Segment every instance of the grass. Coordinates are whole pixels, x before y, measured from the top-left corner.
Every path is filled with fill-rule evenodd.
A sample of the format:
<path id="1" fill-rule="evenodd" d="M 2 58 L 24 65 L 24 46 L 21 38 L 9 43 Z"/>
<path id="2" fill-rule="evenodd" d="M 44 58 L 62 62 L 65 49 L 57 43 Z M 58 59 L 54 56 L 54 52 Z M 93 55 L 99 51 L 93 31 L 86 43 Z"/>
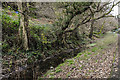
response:
<path id="1" fill-rule="evenodd" d="M 106 34 L 104 38 L 98 41 L 97 42 L 97 46 L 101 48 L 101 49 L 106 48 L 109 46 L 107 45 L 114 43 L 117 39 L 117 35 L 115 34 L 109 33 L 107 34 Z"/>

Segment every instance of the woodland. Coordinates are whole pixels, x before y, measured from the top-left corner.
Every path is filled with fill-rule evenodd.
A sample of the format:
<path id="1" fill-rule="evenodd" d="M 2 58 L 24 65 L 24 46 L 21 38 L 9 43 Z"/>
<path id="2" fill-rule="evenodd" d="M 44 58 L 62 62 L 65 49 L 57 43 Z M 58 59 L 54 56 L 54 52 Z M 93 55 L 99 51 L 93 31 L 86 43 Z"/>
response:
<path id="1" fill-rule="evenodd" d="M 118 73 L 119 69 L 117 66 L 119 62 L 118 58 L 119 58 L 118 52 L 119 48 L 118 46 L 120 26 L 118 24 L 118 17 L 113 16 L 111 13 L 114 7 L 120 3 L 120 2 L 2 2 L 2 6 L 0 9 L 1 12 L 0 17 L 0 21 L 2 21 L 2 42 L 1 40 L 2 46 L 2 77 L 1 75 L 2 80 L 40 80 L 53 79 L 78 78 L 119 78 L 120 74 Z"/>

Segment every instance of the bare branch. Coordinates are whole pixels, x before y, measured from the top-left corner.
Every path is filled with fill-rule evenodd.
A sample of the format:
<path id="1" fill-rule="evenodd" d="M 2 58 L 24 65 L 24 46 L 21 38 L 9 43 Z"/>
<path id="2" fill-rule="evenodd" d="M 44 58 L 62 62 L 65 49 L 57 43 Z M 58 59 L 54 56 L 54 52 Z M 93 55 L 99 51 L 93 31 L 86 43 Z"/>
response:
<path id="1" fill-rule="evenodd" d="M 80 26 L 89 22 L 93 21 L 93 20 L 95 21 L 100 19 L 104 17 L 113 17 L 114 16 L 108 15 L 112 10 L 114 6 L 115 6 L 120 3 L 120 1 L 115 4 L 112 5 L 112 7 L 110 9 L 107 13 L 105 13 L 101 16 L 96 18 L 97 18 L 91 19 L 91 17 L 88 20 L 85 21 L 85 19 L 87 19 L 87 17 L 88 17 L 92 15 L 92 13 L 88 15 L 81 23 L 77 25 L 73 30 L 67 30 L 67 31 L 65 31 L 64 33 L 71 32 L 75 31 Z M 103 7 L 111 3 L 107 3 L 103 5 L 99 10 L 95 11 L 94 13 L 99 12 L 100 10 L 102 10 Z M 85 22 L 84 21 L 85 21 Z"/>

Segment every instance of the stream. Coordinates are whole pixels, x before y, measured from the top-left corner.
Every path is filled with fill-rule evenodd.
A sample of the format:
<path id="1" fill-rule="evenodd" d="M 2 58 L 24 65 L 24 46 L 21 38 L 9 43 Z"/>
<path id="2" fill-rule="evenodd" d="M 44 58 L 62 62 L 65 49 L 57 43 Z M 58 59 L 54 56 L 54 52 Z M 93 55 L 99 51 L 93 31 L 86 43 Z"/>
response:
<path id="1" fill-rule="evenodd" d="M 55 67 L 59 65 L 59 64 L 64 62 L 65 59 L 71 58 L 77 55 L 77 52 L 78 54 L 81 50 L 82 52 L 82 48 L 80 51 L 80 48 L 77 48 L 73 49 L 69 49 L 62 51 L 59 53 L 46 58 L 47 59 L 42 60 L 38 60 L 38 61 L 28 65 L 27 66 L 26 68 L 25 66 L 23 70 L 23 67 L 18 67 L 21 69 L 18 71 L 13 71 L 12 73 L 3 75 L 2 78 L 2 80 L 24 80 L 22 79 L 27 80 L 29 80 L 27 79 L 32 80 L 37 80 L 38 76 L 42 76 L 46 71 L 50 69 L 50 67 Z"/>

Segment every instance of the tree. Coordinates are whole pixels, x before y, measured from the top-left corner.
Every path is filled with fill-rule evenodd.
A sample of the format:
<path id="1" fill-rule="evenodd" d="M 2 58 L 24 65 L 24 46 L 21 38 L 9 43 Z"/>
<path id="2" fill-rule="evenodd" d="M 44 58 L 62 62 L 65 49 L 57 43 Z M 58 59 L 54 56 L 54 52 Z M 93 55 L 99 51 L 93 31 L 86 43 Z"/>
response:
<path id="1" fill-rule="evenodd" d="M 21 41 L 22 39 L 22 45 L 24 50 L 28 50 L 29 49 L 28 46 L 28 39 L 27 34 L 26 27 L 28 27 L 28 22 L 29 24 L 28 18 L 28 14 L 27 16 L 28 12 L 28 5 L 27 4 L 29 3 L 25 2 L 19 2 L 16 4 L 18 4 L 19 18 L 20 22 L 19 29 L 19 36 Z"/>
<path id="2" fill-rule="evenodd" d="M 56 43 L 54 44 L 60 44 L 59 41 L 60 43 L 63 39 L 64 38 L 63 35 L 67 33 L 65 32 L 69 30 L 66 30 L 70 27 L 73 22 L 73 19 L 77 16 L 85 12 L 90 8 L 88 7 L 94 3 L 92 2 L 79 2 L 81 3 L 74 2 L 70 3 L 72 2 L 66 2 L 68 3 L 64 2 L 61 4 L 60 4 L 59 8 L 62 8 L 63 10 L 63 16 L 62 17 L 60 16 L 59 20 L 58 18 L 59 22 L 58 20 L 59 24 L 58 22 L 57 26 L 61 27 L 61 31 L 58 33 L 57 34 L 57 38 L 58 36 Z"/>
<path id="3" fill-rule="evenodd" d="M 68 3 L 63 2 L 62 5 L 60 3 L 59 6 L 60 4 L 59 9 L 60 7 L 63 11 L 63 16 L 61 16 L 59 17 L 57 23 L 58 21 L 57 26 L 61 27 L 60 28 L 58 32 L 57 30 L 57 39 L 55 44 L 60 45 L 58 44 L 65 45 L 63 44 L 62 43 L 63 39 L 67 39 L 65 35 L 69 33 L 71 34 L 75 34 L 78 28 L 83 25 L 87 23 L 91 23 L 90 32 L 88 37 L 91 38 L 92 38 L 94 29 L 94 22 L 102 18 L 107 17 L 113 17 L 113 16 L 108 14 L 112 11 L 113 7 L 119 3 L 120 3 L 120 1 L 116 3 L 109 2 L 105 3 L 99 2 L 95 3 L 97 2 L 79 2 L 81 3 L 71 2 L 72 3 L 68 2 Z M 74 28 L 71 29 L 70 26 L 71 28 L 72 24 L 74 24 Z M 82 18 L 77 20 L 76 20 L 76 17 Z M 99 16 L 95 16 L 99 13 L 101 14 Z M 109 5 L 111 4 L 113 5 L 108 7 L 108 5 Z M 74 23 L 75 19 L 77 23 Z M 78 16 L 82 15 L 81 16 L 81 17 Z"/>

